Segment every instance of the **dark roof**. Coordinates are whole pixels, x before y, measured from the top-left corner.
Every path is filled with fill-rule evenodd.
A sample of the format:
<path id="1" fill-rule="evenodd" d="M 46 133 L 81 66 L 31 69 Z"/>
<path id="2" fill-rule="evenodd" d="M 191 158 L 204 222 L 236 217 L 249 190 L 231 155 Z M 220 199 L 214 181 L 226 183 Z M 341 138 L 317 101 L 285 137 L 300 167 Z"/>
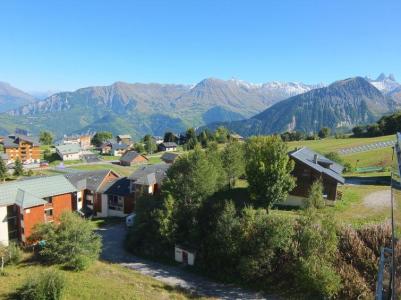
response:
<path id="1" fill-rule="evenodd" d="M 38 146 L 40 145 L 39 141 L 35 138 L 34 137 L 21 135 L 14 134 L 13 135 L 9 135 L 9 136 L 4 138 L 3 142 L 4 148 L 18 148 L 19 144 L 19 140 L 21 140 L 29 142 L 33 144 L 33 146 Z"/>
<path id="2" fill-rule="evenodd" d="M 108 170 L 98 170 L 96 171 L 86 171 L 74 173 L 65 174 L 64 176 L 79 190 L 87 189 L 92 191 L 101 192 L 103 189 L 101 185 L 104 180 L 109 173 L 114 171 Z"/>
<path id="3" fill-rule="evenodd" d="M 128 162 L 132 162 L 136 157 L 141 156 L 142 156 L 141 154 L 133 150 L 132 151 L 128 151 L 125 153 L 123 155 L 120 159 L 120 161 Z M 147 159 L 144 155 L 143 157 L 146 159 Z"/>
<path id="4" fill-rule="evenodd" d="M 165 148 L 177 147 L 177 144 L 174 142 L 164 142 L 159 145 L 166 147 Z"/>
<path id="5" fill-rule="evenodd" d="M 166 152 L 161 156 L 161 159 L 164 161 L 174 161 L 179 155 L 178 153 Z"/>
<path id="6" fill-rule="evenodd" d="M 344 167 L 328 159 L 322 155 L 308 148 L 304 147 L 289 153 L 290 157 L 301 162 L 305 164 L 322 174 L 324 174 L 334 179 L 340 183 L 344 184 L 345 181 L 341 174 L 344 168 Z M 317 163 L 313 162 L 316 155 L 317 157 Z"/>
<path id="7" fill-rule="evenodd" d="M 126 196 L 131 194 L 130 187 L 130 181 L 127 177 L 123 177 L 117 179 L 110 182 L 105 186 L 104 191 L 105 194 L 109 194 L 121 196 Z"/>
<path id="8" fill-rule="evenodd" d="M 114 150 L 123 150 L 128 148 L 129 146 L 123 143 L 111 143 L 111 148 Z"/>
<path id="9" fill-rule="evenodd" d="M 159 163 L 161 164 L 147 165 L 149 166 L 143 166 L 131 174 L 128 178 L 138 184 L 144 185 L 161 184 L 165 177 L 166 177 L 166 172 L 170 166 L 171 165 L 163 163 Z"/>

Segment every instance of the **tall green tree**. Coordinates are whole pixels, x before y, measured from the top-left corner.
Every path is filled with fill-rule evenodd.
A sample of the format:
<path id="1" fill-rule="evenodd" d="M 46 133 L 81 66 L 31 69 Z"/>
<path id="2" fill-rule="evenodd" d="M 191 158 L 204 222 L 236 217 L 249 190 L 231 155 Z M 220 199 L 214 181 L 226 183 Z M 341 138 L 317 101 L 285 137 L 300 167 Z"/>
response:
<path id="1" fill-rule="evenodd" d="M 35 227 L 32 237 L 34 239 L 42 239 L 46 241 L 45 245 L 40 251 L 40 255 L 51 263 L 63 264 L 67 267 L 76 270 L 82 270 L 88 267 L 92 262 L 98 258 L 101 250 L 101 238 L 94 230 L 94 224 L 82 218 L 76 214 L 71 212 L 64 212 L 60 219 L 60 224 L 49 223 L 41 224 Z"/>
<path id="2" fill-rule="evenodd" d="M 155 141 L 152 136 L 148 135 L 145 135 L 144 138 L 143 137 L 145 151 L 149 154 L 155 153 L 157 149 L 157 145 Z"/>
<path id="3" fill-rule="evenodd" d="M 187 150 L 191 150 L 195 148 L 198 144 L 198 141 L 195 130 L 194 128 L 189 128 L 186 132 L 185 137 L 186 141 L 185 145 Z"/>
<path id="4" fill-rule="evenodd" d="M 322 127 L 324 128 L 321 128 L 318 134 L 319 137 L 321 138 L 325 138 L 329 136 L 331 132 L 330 128 L 326 127 Z"/>
<path id="5" fill-rule="evenodd" d="M 164 136 L 164 137 L 163 141 L 166 142 L 177 142 L 177 140 L 178 140 L 176 135 L 174 133 L 170 132 L 166 132 Z"/>
<path id="6" fill-rule="evenodd" d="M 112 139 L 113 136 L 111 132 L 105 131 L 100 131 L 95 134 L 92 139 L 92 144 L 98 147 L 99 147 L 105 142 L 108 140 Z"/>
<path id="7" fill-rule="evenodd" d="M 295 164 L 290 159 L 288 155 L 288 146 L 283 142 L 279 136 L 259 136 L 248 139 L 245 145 L 245 152 L 246 164 L 245 169 L 246 175 L 249 185 L 250 196 L 258 206 L 268 209 L 274 204 L 286 200 L 288 194 L 295 186 L 295 180 L 291 173 Z"/>
<path id="8" fill-rule="evenodd" d="M 23 165 L 20 159 L 17 157 L 16 161 L 15 159 L 14 174 L 16 176 L 22 176 L 24 172 Z"/>
<path id="9" fill-rule="evenodd" d="M 244 174 L 245 170 L 244 151 L 243 144 L 235 141 L 232 141 L 227 144 L 222 153 L 222 157 L 223 167 L 226 173 L 230 190 L 234 186 L 237 179 Z"/>
<path id="10" fill-rule="evenodd" d="M 0 180 L 5 181 L 5 179 L 6 179 L 8 175 L 8 171 L 4 161 L 1 158 L 0 161 Z"/>
<path id="11" fill-rule="evenodd" d="M 47 131 L 42 131 L 41 133 L 40 131 L 39 139 L 40 143 L 44 145 L 52 145 L 53 141 L 53 136 L 51 132 Z"/>
<path id="12" fill-rule="evenodd" d="M 226 143 L 228 140 L 230 135 L 228 129 L 222 126 L 221 126 L 216 129 L 215 134 L 216 141 L 219 143 Z"/>
<path id="13" fill-rule="evenodd" d="M 325 201 L 323 197 L 323 185 L 321 180 L 317 180 L 313 182 L 309 191 L 308 198 L 306 199 L 305 206 L 307 208 L 315 208 L 319 209 L 324 207 L 325 205 Z"/>

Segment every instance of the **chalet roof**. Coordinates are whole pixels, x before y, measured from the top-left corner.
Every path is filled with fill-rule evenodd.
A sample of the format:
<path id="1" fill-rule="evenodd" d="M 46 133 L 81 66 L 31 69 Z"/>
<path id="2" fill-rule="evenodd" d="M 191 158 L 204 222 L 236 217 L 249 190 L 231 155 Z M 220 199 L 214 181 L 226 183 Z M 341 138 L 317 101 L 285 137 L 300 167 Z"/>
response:
<path id="1" fill-rule="evenodd" d="M 129 146 L 123 143 L 111 143 L 110 145 L 113 150 L 123 150 L 128 148 Z"/>
<path id="2" fill-rule="evenodd" d="M 133 161 L 133 160 L 139 156 L 143 156 L 141 154 L 133 150 L 129 151 L 128 151 L 125 153 L 123 155 L 120 159 L 120 161 L 124 162 L 128 162 L 129 163 Z M 144 155 L 143 157 L 146 159 L 147 159 Z"/>
<path id="3" fill-rule="evenodd" d="M 164 161 L 174 161 L 179 155 L 178 153 L 166 152 L 161 156 L 161 159 Z"/>
<path id="4" fill-rule="evenodd" d="M 127 177 L 123 177 L 117 179 L 110 182 L 105 186 L 104 191 L 105 194 L 109 194 L 121 196 L 126 196 L 131 194 L 130 187 L 130 181 Z"/>
<path id="5" fill-rule="evenodd" d="M 0 184 L 0 206 L 16 204 L 24 208 L 27 208 L 40 205 L 47 203 L 43 198 L 75 192 L 78 190 L 62 175 L 57 175 L 55 176 L 37 177 Z"/>
<path id="6" fill-rule="evenodd" d="M 57 152 L 61 154 L 62 155 L 72 154 L 81 152 L 82 150 L 79 144 L 66 144 L 57 146 L 56 147 Z"/>
<path id="7" fill-rule="evenodd" d="M 38 146 L 40 145 L 39 141 L 35 138 L 34 137 L 17 134 L 12 134 L 14 135 L 10 135 L 4 138 L 3 142 L 4 148 L 18 148 L 20 140 L 25 141 L 26 141 L 33 144 L 33 146 Z"/>
<path id="8" fill-rule="evenodd" d="M 290 157 L 303 163 L 307 165 L 322 174 L 324 174 L 332 178 L 338 182 L 344 184 L 345 181 L 341 174 L 344 168 L 343 166 L 328 159 L 322 155 L 308 148 L 304 147 L 289 153 Z M 315 163 L 315 156 L 318 159 Z"/>
<path id="9" fill-rule="evenodd" d="M 133 181 L 137 184 L 144 185 L 161 184 L 165 177 L 166 177 L 166 173 L 170 165 L 165 163 L 161 163 L 159 164 L 149 165 L 140 167 L 140 168 L 132 173 L 128 178 Z"/>
<path id="10" fill-rule="evenodd" d="M 110 172 L 116 173 L 111 170 L 99 170 L 95 171 L 86 171 L 74 173 L 69 173 L 64 175 L 66 179 L 68 179 L 71 184 L 75 186 L 77 190 L 82 190 L 86 189 L 97 192 L 100 192 L 104 190 L 104 186 L 102 184 L 107 176 L 108 176 Z"/>
<path id="11" fill-rule="evenodd" d="M 167 148 L 177 147 L 177 144 L 174 142 L 164 142 L 160 144 L 162 145 L 160 146 L 165 146 L 163 147 Z"/>
<path id="12" fill-rule="evenodd" d="M 121 135 L 117 135 L 118 138 L 123 139 L 132 139 L 131 135 L 127 134 L 123 134 Z"/>

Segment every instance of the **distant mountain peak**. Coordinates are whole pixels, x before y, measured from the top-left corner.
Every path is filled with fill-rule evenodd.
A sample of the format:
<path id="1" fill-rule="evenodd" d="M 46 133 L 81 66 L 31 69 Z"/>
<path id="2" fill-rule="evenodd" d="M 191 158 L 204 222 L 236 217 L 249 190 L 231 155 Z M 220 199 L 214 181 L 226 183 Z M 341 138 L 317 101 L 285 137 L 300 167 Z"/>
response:
<path id="1" fill-rule="evenodd" d="M 376 81 L 384 81 L 388 80 L 396 82 L 394 81 L 396 81 L 395 76 L 391 73 L 387 76 L 386 77 L 385 73 L 381 73 L 377 78 Z"/>

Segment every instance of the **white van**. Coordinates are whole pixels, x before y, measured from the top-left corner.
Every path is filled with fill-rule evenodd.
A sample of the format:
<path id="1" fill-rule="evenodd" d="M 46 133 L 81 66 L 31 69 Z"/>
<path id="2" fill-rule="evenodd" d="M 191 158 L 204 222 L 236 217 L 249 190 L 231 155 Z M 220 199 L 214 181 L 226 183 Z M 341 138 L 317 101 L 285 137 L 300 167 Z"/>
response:
<path id="1" fill-rule="evenodd" d="M 136 214 L 134 213 L 131 214 L 126 217 L 126 226 L 128 227 L 132 227 L 134 223 L 134 221 Z"/>

